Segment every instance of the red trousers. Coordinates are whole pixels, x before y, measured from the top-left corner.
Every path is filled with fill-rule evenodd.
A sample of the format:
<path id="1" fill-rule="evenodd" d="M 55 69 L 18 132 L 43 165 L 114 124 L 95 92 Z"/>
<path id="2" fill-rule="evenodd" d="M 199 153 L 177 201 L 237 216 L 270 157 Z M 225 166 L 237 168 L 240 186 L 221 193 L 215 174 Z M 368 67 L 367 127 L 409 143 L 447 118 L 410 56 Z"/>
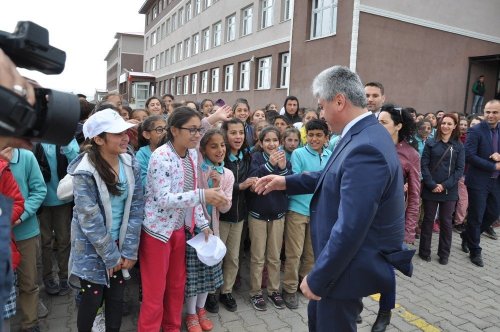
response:
<path id="1" fill-rule="evenodd" d="M 143 296 L 138 323 L 138 332 L 158 332 L 162 328 L 164 332 L 176 331 L 180 331 L 182 319 L 182 310 L 184 299 L 184 292 L 186 275 L 185 258 L 186 241 L 184 228 L 173 232 L 171 237 L 166 244 L 142 231 L 139 254 Z"/>

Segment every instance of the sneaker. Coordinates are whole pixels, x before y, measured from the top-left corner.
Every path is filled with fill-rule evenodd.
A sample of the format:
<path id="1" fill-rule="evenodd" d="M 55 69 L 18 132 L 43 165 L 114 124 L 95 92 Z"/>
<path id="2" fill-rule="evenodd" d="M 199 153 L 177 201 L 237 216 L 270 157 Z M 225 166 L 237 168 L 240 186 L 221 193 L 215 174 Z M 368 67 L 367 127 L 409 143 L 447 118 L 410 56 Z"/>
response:
<path id="1" fill-rule="evenodd" d="M 219 301 L 223 304 L 226 309 L 227 310 L 233 312 L 237 310 L 237 304 L 231 293 L 226 293 L 228 294 L 220 294 Z"/>
<path id="2" fill-rule="evenodd" d="M 44 280 L 45 292 L 50 295 L 56 295 L 59 293 L 60 289 L 59 284 L 53 279 L 46 279 L 48 280 Z"/>
<path id="3" fill-rule="evenodd" d="M 216 295 L 215 294 L 211 294 L 209 293 L 205 304 L 205 308 L 208 312 L 213 313 L 218 313 L 219 311 L 219 306 Z"/>
<path id="4" fill-rule="evenodd" d="M 296 292 L 294 293 L 289 293 L 283 290 L 282 294 L 285 305 L 290 309 L 297 309 L 298 307 L 298 297 Z"/>
<path id="5" fill-rule="evenodd" d="M 200 325 L 202 330 L 205 331 L 211 331 L 213 328 L 213 324 L 209 318 L 207 317 L 207 313 L 205 309 L 203 308 L 197 308 L 197 313 L 199 320 L 199 325 Z"/>
<path id="6" fill-rule="evenodd" d="M 104 310 L 100 310 L 96 316 L 91 331 L 94 332 L 104 332 L 106 331 L 105 322 L 105 317 Z"/>
<path id="7" fill-rule="evenodd" d="M 268 298 L 277 309 L 284 309 L 286 306 L 281 294 L 278 292 L 272 292 L 269 296 L 268 294 Z"/>
<path id="8" fill-rule="evenodd" d="M 202 329 L 200 325 L 199 319 L 197 314 L 187 314 L 185 320 L 186 327 L 188 332 L 202 332 Z"/>
<path id="9" fill-rule="evenodd" d="M 250 298 L 252 305 L 256 310 L 261 311 L 266 311 L 267 309 L 267 307 L 263 297 L 261 294 L 256 294 L 258 295 L 253 296 Z"/>
<path id="10" fill-rule="evenodd" d="M 49 311 L 40 298 L 38 302 L 37 309 L 38 317 L 39 319 L 44 318 L 48 316 Z"/>
<path id="11" fill-rule="evenodd" d="M 60 282 L 59 287 L 59 291 L 58 295 L 63 296 L 64 296 L 70 293 L 71 292 L 71 288 L 70 288 L 68 283 L 66 279 L 62 279 Z"/>
<path id="12" fill-rule="evenodd" d="M 490 226 L 482 233 L 486 236 L 494 240 L 497 240 L 498 238 L 498 237 L 492 226 Z"/>

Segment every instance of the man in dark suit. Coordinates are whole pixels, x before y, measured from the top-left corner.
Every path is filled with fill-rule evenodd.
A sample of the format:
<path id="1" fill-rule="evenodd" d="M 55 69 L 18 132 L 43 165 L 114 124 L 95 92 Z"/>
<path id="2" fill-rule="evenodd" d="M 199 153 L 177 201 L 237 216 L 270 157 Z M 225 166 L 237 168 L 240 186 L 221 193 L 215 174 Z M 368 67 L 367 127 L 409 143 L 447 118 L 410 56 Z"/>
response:
<path id="1" fill-rule="evenodd" d="M 411 253 L 403 250 L 405 216 L 402 172 L 394 144 L 384 127 L 380 125 L 374 115 L 366 110 L 366 99 L 363 86 L 358 76 L 345 67 L 335 66 L 320 73 L 313 81 L 313 91 L 325 113 L 325 119 L 334 131 L 341 134 L 341 138 L 323 171 L 314 173 L 305 173 L 283 177 L 269 176 L 259 179 L 255 187 L 256 192 L 265 194 L 273 190 L 287 190 L 288 194 L 313 193 L 310 209 L 311 235 L 316 262 L 310 274 L 303 279 L 301 290 L 310 301 L 308 309 L 310 331 L 356 331 L 356 319 L 362 308 L 361 298 L 376 293 L 388 291 L 393 281 L 392 266 L 411 268 Z M 398 259 L 399 264 L 393 262 Z"/>
<path id="2" fill-rule="evenodd" d="M 482 232 L 489 232 L 495 235 L 491 227 L 494 221 L 498 219 L 500 212 L 500 156 L 499 152 L 500 140 L 500 129 L 498 125 L 500 118 L 500 101 L 495 99 L 486 103 L 484 111 L 485 121 L 469 129 L 465 145 L 466 161 L 468 165 L 465 182 L 468 192 L 469 199 L 468 216 L 466 230 L 461 234 L 462 240 L 462 250 L 467 253 L 470 251 L 470 261 L 481 268 L 484 264 L 482 259 L 480 243 L 480 236 Z"/>

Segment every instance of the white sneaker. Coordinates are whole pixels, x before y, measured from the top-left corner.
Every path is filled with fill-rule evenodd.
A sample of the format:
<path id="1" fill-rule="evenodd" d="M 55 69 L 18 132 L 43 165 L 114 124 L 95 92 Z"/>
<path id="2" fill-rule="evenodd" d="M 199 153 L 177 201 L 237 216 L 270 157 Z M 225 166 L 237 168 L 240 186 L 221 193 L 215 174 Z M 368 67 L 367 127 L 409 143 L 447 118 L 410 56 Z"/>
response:
<path id="1" fill-rule="evenodd" d="M 42 299 L 39 299 L 37 309 L 38 318 L 43 318 L 47 317 L 49 312 L 47 308 L 42 301 Z"/>
<path id="2" fill-rule="evenodd" d="M 104 332 L 106 331 L 105 322 L 104 308 L 101 308 L 96 317 L 93 324 L 91 332 Z"/>

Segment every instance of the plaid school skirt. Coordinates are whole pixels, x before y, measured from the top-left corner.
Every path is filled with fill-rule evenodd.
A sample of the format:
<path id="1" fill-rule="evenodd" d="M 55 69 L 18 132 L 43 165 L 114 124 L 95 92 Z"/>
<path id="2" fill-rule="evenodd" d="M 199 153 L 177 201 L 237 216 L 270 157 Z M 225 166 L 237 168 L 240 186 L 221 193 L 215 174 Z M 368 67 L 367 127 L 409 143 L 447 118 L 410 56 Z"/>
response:
<path id="1" fill-rule="evenodd" d="M 223 285 L 223 280 L 222 267 L 222 262 L 212 267 L 206 265 L 199 260 L 196 253 L 196 250 L 188 244 L 186 244 L 186 275 L 185 298 L 190 297 L 207 292 L 213 292 Z M 194 237 L 188 232 L 186 232 L 186 241 Z"/>
<path id="2" fill-rule="evenodd" d="M 14 274 L 14 282 L 10 292 L 9 296 L 6 300 L 3 310 L 3 314 L 2 318 L 5 320 L 15 316 L 16 312 L 16 290 L 17 278 L 17 274 Z"/>

